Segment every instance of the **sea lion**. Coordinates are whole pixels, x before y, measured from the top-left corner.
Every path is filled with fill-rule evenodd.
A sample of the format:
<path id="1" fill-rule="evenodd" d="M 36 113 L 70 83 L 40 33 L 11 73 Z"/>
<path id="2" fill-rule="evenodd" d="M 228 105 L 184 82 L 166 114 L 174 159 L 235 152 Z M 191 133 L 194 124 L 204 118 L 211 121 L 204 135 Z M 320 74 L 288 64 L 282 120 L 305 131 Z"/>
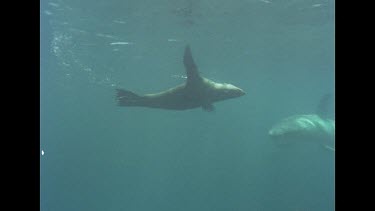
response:
<path id="1" fill-rule="evenodd" d="M 145 107 L 174 110 L 181 110 L 192 109 L 200 107 L 205 111 L 213 111 L 214 109 L 213 103 L 215 102 L 243 96 L 246 93 L 241 89 L 233 85 L 225 83 L 217 83 L 199 75 L 198 69 L 193 59 L 190 47 L 188 44 L 185 48 L 183 61 L 187 76 L 186 83 L 177 86 L 161 92 L 152 94 L 139 95 L 123 89 L 116 89 L 117 93 L 116 98 L 119 106 L 123 106 L 130 107 L 130 106 Z"/>
<path id="2" fill-rule="evenodd" d="M 304 140 L 316 142 L 322 144 L 326 148 L 334 151 L 335 131 L 335 120 L 326 117 L 325 115 L 327 112 L 326 106 L 322 104 L 327 104 L 327 94 L 321 100 L 318 109 L 317 114 L 312 114 L 294 115 L 281 120 L 277 123 L 269 130 L 268 134 L 279 144 L 292 143 L 299 142 Z"/>

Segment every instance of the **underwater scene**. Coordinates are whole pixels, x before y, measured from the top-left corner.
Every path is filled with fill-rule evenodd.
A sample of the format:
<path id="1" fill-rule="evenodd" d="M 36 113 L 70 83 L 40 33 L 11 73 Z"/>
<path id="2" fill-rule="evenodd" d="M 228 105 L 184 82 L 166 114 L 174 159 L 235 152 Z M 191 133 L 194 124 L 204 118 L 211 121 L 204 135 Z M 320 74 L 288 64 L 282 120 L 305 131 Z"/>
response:
<path id="1" fill-rule="evenodd" d="M 81 0 L 40 0 L 40 210 L 48 211 L 219 211 L 335 211 L 335 0 L 115 0 L 103 1 Z"/>

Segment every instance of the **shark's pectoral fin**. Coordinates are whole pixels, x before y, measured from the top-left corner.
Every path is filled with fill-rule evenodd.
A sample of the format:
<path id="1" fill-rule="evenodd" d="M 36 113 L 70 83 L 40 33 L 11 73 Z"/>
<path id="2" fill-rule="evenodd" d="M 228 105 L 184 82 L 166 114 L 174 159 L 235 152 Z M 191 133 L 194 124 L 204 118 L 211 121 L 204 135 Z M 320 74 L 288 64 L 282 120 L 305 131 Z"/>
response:
<path id="1" fill-rule="evenodd" d="M 336 151 L 334 146 L 332 146 L 325 144 L 320 144 L 320 145 L 323 149 L 328 151 L 335 152 Z"/>
<path id="2" fill-rule="evenodd" d="M 211 112 L 215 110 L 215 109 L 214 105 L 212 103 L 208 103 L 203 105 L 202 104 L 202 108 L 204 111 Z"/>
<path id="3" fill-rule="evenodd" d="M 335 148 L 332 147 L 328 145 L 324 145 L 323 147 L 327 150 L 335 152 Z"/>

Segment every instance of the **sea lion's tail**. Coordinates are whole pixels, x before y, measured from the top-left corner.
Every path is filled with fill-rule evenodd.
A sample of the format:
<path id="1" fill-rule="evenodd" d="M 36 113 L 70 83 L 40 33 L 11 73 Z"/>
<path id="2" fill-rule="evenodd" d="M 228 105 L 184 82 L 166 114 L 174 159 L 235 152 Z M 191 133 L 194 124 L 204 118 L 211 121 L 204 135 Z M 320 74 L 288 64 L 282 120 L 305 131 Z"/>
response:
<path id="1" fill-rule="evenodd" d="M 116 95 L 116 99 L 118 103 L 118 106 L 134 106 L 138 104 L 141 97 L 133 92 L 122 89 L 116 89 L 117 94 Z"/>

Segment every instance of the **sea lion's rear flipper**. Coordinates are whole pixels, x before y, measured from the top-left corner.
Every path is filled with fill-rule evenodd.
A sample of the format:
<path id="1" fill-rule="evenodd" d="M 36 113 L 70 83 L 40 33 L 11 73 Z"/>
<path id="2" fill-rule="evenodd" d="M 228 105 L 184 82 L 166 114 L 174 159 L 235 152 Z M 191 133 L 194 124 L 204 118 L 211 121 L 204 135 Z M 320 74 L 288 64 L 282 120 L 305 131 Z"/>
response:
<path id="1" fill-rule="evenodd" d="M 183 61 L 185 68 L 187 76 L 187 84 L 191 84 L 191 83 L 196 81 L 201 80 L 201 78 L 199 74 L 198 69 L 193 59 L 190 47 L 188 44 L 185 48 L 184 54 Z"/>
<path id="2" fill-rule="evenodd" d="M 117 94 L 116 95 L 116 99 L 118 103 L 118 106 L 134 106 L 138 105 L 141 98 L 142 97 L 130 91 L 125 90 L 121 89 L 116 89 Z"/>

